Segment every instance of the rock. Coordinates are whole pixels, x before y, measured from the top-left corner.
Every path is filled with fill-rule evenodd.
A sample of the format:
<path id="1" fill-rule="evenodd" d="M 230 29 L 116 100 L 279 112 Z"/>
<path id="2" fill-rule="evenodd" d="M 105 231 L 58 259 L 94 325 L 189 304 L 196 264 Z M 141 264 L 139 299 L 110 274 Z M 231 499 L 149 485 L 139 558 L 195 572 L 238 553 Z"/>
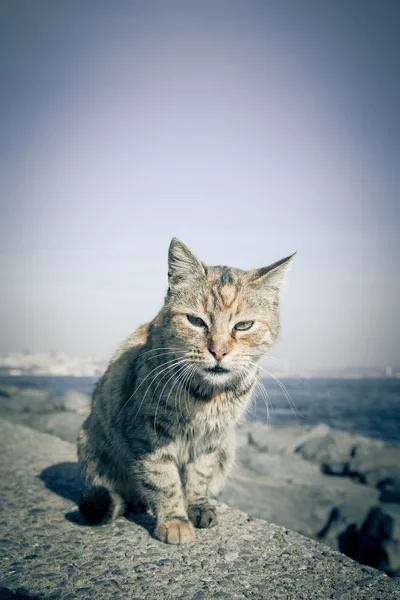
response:
<path id="1" fill-rule="evenodd" d="M 360 528 L 365 516 L 372 507 L 378 504 L 379 491 L 353 482 L 345 478 L 331 478 L 323 475 L 317 465 L 306 461 L 297 455 L 270 455 L 266 453 L 261 455 L 242 448 L 238 454 L 237 463 L 230 480 L 222 492 L 220 499 L 230 505 L 240 509 L 255 517 L 260 517 L 327 543 L 338 550 L 338 537 L 351 523 Z M 330 528 L 334 521 L 336 529 L 333 537 L 330 533 Z M 335 518 L 332 522 L 332 512 L 335 511 Z"/>
<path id="2" fill-rule="evenodd" d="M 54 410 L 54 400 L 52 394 L 48 392 L 32 388 L 33 389 L 29 389 L 20 390 L 15 394 L 8 397 L 0 397 L 0 413 L 3 414 L 7 412 L 16 413 L 22 413 L 26 412 L 31 413 L 42 413 Z"/>
<path id="3" fill-rule="evenodd" d="M 385 552 L 387 557 L 388 569 L 388 573 L 392 576 L 396 577 L 400 577 L 400 541 L 396 540 L 388 540 L 383 543 L 383 548 Z"/>
<path id="4" fill-rule="evenodd" d="M 264 518 L 319 540 L 367 564 L 386 570 L 390 573 L 396 572 L 396 558 L 400 506 L 392 503 L 399 498 L 399 447 L 392 445 L 386 445 L 380 440 L 370 440 L 361 436 L 352 436 L 344 432 L 336 431 L 325 425 L 288 431 L 272 430 L 265 424 L 248 423 L 241 427 L 241 443 L 238 450 L 236 467 L 231 481 L 222 493 L 221 499 L 231 505 L 246 511 L 252 516 Z M 392 504 L 380 504 L 378 500 L 386 500 Z M 385 549 L 384 544 L 390 549 L 391 556 Z M 343 477 L 330 477 L 339 474 Z"/>
<path id="5" fill-rule="evenodd" d="M 400 576 L 400 506 L 387 504 L 380 507 L 375 507 L 371 509 L 361 527 L 358 529 L 354 526 L 349 527 L 339 538 L 339 549 L 359 562 L 384 570 L 391 575 Z"/>
<path id="6" fill-rule="evenodd" d="M 31 427 L 45 433 L 49 433 L 68 441 L 75 442 L 80 428 L 90 408 L 90 399 L 87 395 L 73 391 L 67 392 L 59 401 L 55 401 L 51 393 L 33 389 L 18 390 L 16 394 L 8 396 L 0 396 L 0 415 L 10 421 Z"/>
<path id="7" fill-rule="evenodd" d="M 381 491 L 380 501 L 384 502 L 400 502 L 400 478 L 394 477 L 389 477 L 380 481 L 377 486 Z"/>
<path id="8" fill-rule="evenodd" d="M 78 391 L 70 390 L 64 394 L 59 403 L 60 408 L 64 410 L 86 415 L 89 413 L 90 409 L 91 401 L 89 396 Z"/>
<path id="9" fill-rule="evenodd" d="M 387 557 L 387 572 L 394 576 L 400 577 L 400 504 L 383 504 L 381 507 L 382 512 L 389 521 L 390 534 L 388 539 L 384 541 L 382 545 Z"/>
<path id="10" fill-rule="evenodd" d="M 281 480 L 289 483 L 306 484 L 320 484 L 323 479 L 318 465 L 305 460 L 298 455 L 275 454 L 260 452 L 250 444 L 246 447 L 242 447 L 237 454 L 236 464 L 238 468 L 233 472 L 243 476 L 249 476 L 256 480 L 266 478 L 277 480 Z"/>
<path id="11" fill-rule="evenodd" d="M 0 475 L 3 492 L 2 518 L 0 522 L 0 597 L 55 598 L 77 598 L 81 600 L 115 598 L 150 600 L 172 600 L 176 598 L 236 598 L 302 600 L 320 600 L 325 597 L 345 600 L 400 600 L 400 589 L 396 581 L 369 567 L 363 567 L 345 556 L 300 535 L 258 519 L 252 519 L 240 511 L 219 504 L 219 525 L 212 529 L 196 530 L 196 539 L 182 548 L 163 545 L 151 536 L 153 522 L 147 514 L 119 519 L 113 524 L 95 528 L 84 527 L 77 514 L 75 501 L 81 485 L 75 461 L 75 447 L 54 437 L 2 421 L 0 425 L 0 453 L 8 458 L 0 462 Z"/>
<path id="12" fill-rule="evenodd" d="M 43 415 L 35 422 L 35 428 L 42 432 L 54 435 L 64 440 L 74 443 L 76 440 L 80 429 L 86 417 L 83 415 L 71 412 L 61 411 L 47 415 Z"/>
<path id="13" fill-rule="evenodd" d="M 9 398 L 21 390 L 17 386 L 7 385 L 0 385 L 0 397 L 2 396 L 8 398 Z"/>
<path id="14" fill-rule="evenodd" d="M 42 414 L 30 413 L 8 413 L 3 416 L 9 421 L 32 428 L 40 432 L 54 435 L 62 439 L 73 443 L 76 441 L 79 430 L 86 417 L 75 413 L 64 411 L 54 411 Z"/>
<path id="15" fill-rule="evenodd" d="M 353 435 L 340 431 L 336 431 L 324 425 L 319 425 L 305 434 L 303 439 L 296 439 L 297 446 L 295 451 L 306 459 L 319 463 L 323 472 L 328 475 L 347 476 L 373 487 L 378 487 L 382 490 L 381 499 L 392 502 L 400 499 L 400 446 L 392 444 L 386 444 L 381 440 L 368 439 L 362 436 Z"/>
<path id="16" fill-rule="evenodd" d="M 240 424 L 237 430 L 238 448 L 249 445 L 253 445 L 262 452 L 279 453 L 292 453 L 296 445 L 297 440 L 301 439 L 310 432 L 310 428 L 297 426 L 272 427 L 265 423 L 256 421 Z"/>
<path id="17" fill-rule="evenodd" d="M 349 467 L 354 472 L 358 472 L 364 477 L 365 481 L 368 485 L 380 487 L 380 485 L 386 486 L 392 485 L 392 491 L 396 490 L 394 482 L 400 482 L 400 446 L 378 444 L 373 440 L 368 440 L 357 447 L 353 457 L 351 458 Z"/>
<path id="18" fill-rule="evenodd" d="M 384 502 L 396 502 L 400 503 L 400 478 L 393 476 L 382 479 L 377 486 L 381 491 L 380 501 Z"/>
<path id="19" fill-rule="evenodd" d="M 301 454 L 305 459 L 310 460 L 326 465 L 334 474 L 341 474 L 347 471 L 350 458 L 352 454 L 355 443 L 354 437 L 344 432 L 338 431 L 334 431 L 326 425 L 317 425 L 301 439 L 297 440 L 295 451 Z"/>
<path id="20" fill-rule="evenodd" d="M 344 536 L 341 540 L 340 548 L 357 561 L 388 572 L 390 567 L 388 557 L 383 547 L 383 543 L 391 539 L 392 524 L 391 518 L 378 507 L 374 507 L 368 514 L 359 532 L 353 529 L 352 536 L 348 538 L 346 548 Z"/>
<path id="21" fill-rule="evenodd" d="M 382 510 L 386 515 L 390 517 L 392 525 L 391 526 L 391 533 L 390 537 L 395 540 L 400 541 L 400 504 L 384 504 L 380 506 Z"/>

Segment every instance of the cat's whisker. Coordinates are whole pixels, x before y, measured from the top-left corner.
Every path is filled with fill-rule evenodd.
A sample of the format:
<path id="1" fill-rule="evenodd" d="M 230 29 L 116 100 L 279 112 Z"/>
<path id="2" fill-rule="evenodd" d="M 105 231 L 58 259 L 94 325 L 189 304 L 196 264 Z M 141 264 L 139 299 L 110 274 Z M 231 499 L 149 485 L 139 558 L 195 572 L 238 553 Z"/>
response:
<path id="1" fill-rule="evenodd" d="M 252 407 L 252 403 L 250 403 L 248 407 L 246 409 L 244 415 L 245 413 L 245 420 L 247 420 L 247 418 L 250 414 L 255 420 L 257 419 L 257 415 L 256 412 L 253 411 L 251 407 Z"/>
<path id="2" fill-rule="evenodd" d="M 171 365 L 159 373 L 155 375 L 148 386 L 144 395 L 143 396 L 137 411 L 134 417 L 136 419 L 140 411 L 144 401 L 147 395 L 153 384 L 157 379 L 157 378 L 161 376 L 160 381 L 157 384 L 154 390 L 151 398 L 149 402 L 151 403 L 158 388 L 161 383 L 165 377 L 169 375 L 174 369 L 181 366 L 184 361 L 184 359 Z M 162 376 L 160 374 L 164 373 Z"/>
<path id="3" fill-rule="evenodd" d="M 146 361 L 149 361 L 154 360 L 163 356 L 167 356 L 169 355 L 176 354 L 177 351 L 173 350 L 175 351 L 170 351 L 155 355 L 151 356 L 146 358 Z"/>
<path id="4" fill-rule="evenodd" d="M 258 380 L 257 385 L 257 387 L 261 394 L 261 398 L 262 398 L 266 407 L 267 417 L 267 423 L 270 427 L 272 423 L 272 418 L 271 413 L 274 414 L 274 409 L 272 401 L 264 385 L 261 380 Z"/>
<path id="5" fill-rule="evenodd" d="M 140 389 L 143 384 L 151 375 L 153 373 L 158 369 L 161 367 L 165 366 L 176 361 L 182 360 L 182 357 L 178 358 L 171 359 L 162 363 L 163 364 L 159 365 L 150 371 L 148 374 L 141 382 L 133 392 L 131 397 Z"/>
<path id="6" fill-rule="evenodd" d="M 185 406 L 187 413 L 189 413 L 188 404 L 188 402 L 190 406 L 190 387 L 195 376 L 197 372 L 197 365 L 195 364 L 194 363 L 193 368 L 191 374 L 189 377 L 186 387 L 186 394 L 184 394 L 183 398 L 185 405 Z"/>
<path id="7" fill-rule="evenodd" d="M 174 407 L 175 413 L 179 421 L 179 417 L 178 408 L 181 409 L 180 408 L 180 402 L 178 407 L 178 399 L 181 393 L 182 389 L 183 381 L 184 380 L 187 374 L 188 367 L 183 376 L 183 380 L 181 379 L 179 373 L 177 376 L 179 380 L 178 386 L 174 397 L 175 399 L 174 403 Z"/>
<path id="8" fill-rule="evenodd" d="M 181 408 L 181 404 L 182 392 L 185 396 L 186 386 L 192 373 L 196 368 L 195 364 L 191 363 L 188 370 L 185 374 L 179 388 L 179 395 L 178 397 L 178 393 L 176 397 L 175 408 L 177 408 L 177 402 L 178 404 L 178 408 L 183 416 L 183 412 Z M 185 402 L 185 406 L 187 410 L 187 406 Z M 179 418 L 179 414 L 177 412 L 178 416 Z"/>
<path id="9" fill-rule="evenodd" d="M 161 384 L 163 380 L 174 368 L 178 367 L 187 363 L 187 359 L 183 358 L 176 363 L 172 365 L 169 369 L 165 369 L 166 372 L 164 374 L 158 382 L 154 390 L 151 399 L 152 402 L 154 395 Z M 161 373 L 158 373 L 153 379 L 150 384 L 148 388 L 148 389 L 151 387 L 153 383 L 164 371 L 161 371 Z"/>
<path id="10" fill-rule="evenodd" d="M 141 355 L 147 354 L 151 352 L 154 352 L 160 350 L 167 350 L 183 352 L 188 352 L 185 350 L 180 349 L 182 348 L 166 347 L 159 347 L 152 349 L 142 352 L 141 351 Z"/>
<path id="11" fill-rule="evenodd" d="M 177 375 L 178 384 L 177 388 L 175 392 L 175 397 L 174 406 L 175 412 L 179 421 L 179 414 L 177 408 L 178 397 L 180 398 L 182 391 L 184 383 L 186 379 L 190 373 L 193 366 L 192 364 L 188 364 L 186 368 Z M 166 400 L 165 407 L 169 406 L 168 405 L 170 394 L 169 394 Z M 179 402 L 179 409 L 183 419 L 183 412 L 180 408 L 180 399 Z"/>
<path id="12" fill-rule="evenodd" d="M 143 398 L 146 397 L 154 382 L 160 377 L 160 379 L 157 384 L 153 391 L 150 401 L 151 402 L 153 401 L 154 395 L 160 386 L 164 378 L 168 376 L 175 368 L 185 364 L 187 359 L 181 358 L 175 361 L 172 365 L 170 365 L 155 375 L 147 387 Z"/>
<path id="13" fill-rule="evenodd" d="M 251 404 L 249 404 L 245 412 L 246 418 L 248 414 L 250 414 L 254 417 L 256 417 L 256 413 L 251 410 Z M 245 384 L 246 380 L 246 379 L 243 373 L 239 372 L 239 377 L 242 383 Z"/>
<path id="14" fill-rule="evenodd" d="M 259 379 L 256 373 L 253 373 L 247 366 L 243 366 L 247 373 L 252 376 L 255 380 L 255 385 L 257 390 L 259 390 L 262 399 L 265 405 L 267 414 L 267 424 L 271 426 L 270 404 L 273 411 L 273 405 L 270 397 L 265 387 Z"/>
<path id="15" fill-rule="evenodd" d="M 191 367 L 191 363 L 184 365 L 184 368 L 177 371 L 176 376 L 176 380 L 172 385 L 169 393 L 166 400 L 165 405 L 165 409 L 168 405 L 169 398 L 171 394 L 171 393 L 175 386 L 177 384 L 177 388 L 175 392 L 175 398 L 174 407 L 176 412 L 177 399 L 179 391 L 182 385 L 182 376 L 185 377 L 188 371 Z"/>
<path id="16" fill-rule="evenodd" d="M 270 425 L 272 424 L 272 417 L 274 414 L 274 406 L 271 397 L 268 392 L 262 380 L 257 377 L 258 381 L 257 386 L 266 407 L 267 415 L 267 424 Z"/>
<path id="17" fill-rule="evenodd" d="M 154 376 L 147 388 L 142 398 L 138 410 L 134 416 L 135 420 L 139 413 L 147 394 L 155 380 L 165 371 L 169 371 L 183 362 L 187 359 L 179 359 L 175 361 L 167 361 L 173 363 L 163 369 Z M 149 374 L 145 379 L 147 379 L 150 374 L 157 370 L 162 367 L 167 363 L 165 363 L 152 370 Z M 145 381 L 143 380 L 142 384 Z"/>
<path id="18" fill-rule="evenodd" d="M 166 401 L 166 406 L 172 391 L 179 380 L 177 379 L 177 375 L 185 371 L 188 366 L 186 362 L 184 365 L 179 365 L 177 373 L 173 372 L 168 379 L 164 385 L 159 395 L 159 398 L 156 407 L 154 419 L 154 430 L 156 433 L 156 420 L 159 406 L 165 389 L 169 382 L 176 376 L 176 379 L 171 386 Z M 155 391 L 154 390 L 152 398 L 153 399 Z M 170 373 L 166 374 L 167 375 Z M 159 383 L 157 386 L 158 387 Z"/>
<path id="19" fill-rule="evenodd" d="M 281 389 L 284 394 L 295 417 L 299 423 L 299 416 L 305 418 L 297 409 L 293 400 L 292 399 L 290 394 L 285 385 L 281 382 L 277 376 L 265 369 L 255 363 L 248 363 L 257 366 L 262 371 L 269 375 L 273 379 L 274 379 Z"/>

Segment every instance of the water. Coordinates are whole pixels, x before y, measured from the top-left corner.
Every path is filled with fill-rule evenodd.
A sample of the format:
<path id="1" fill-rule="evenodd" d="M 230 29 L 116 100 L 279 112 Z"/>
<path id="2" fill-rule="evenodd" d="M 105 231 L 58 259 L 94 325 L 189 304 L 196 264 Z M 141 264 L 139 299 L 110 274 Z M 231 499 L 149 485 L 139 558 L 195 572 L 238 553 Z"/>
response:
<path id="1" fill-rule="evenodd" d="M 363 435 L 368 437 L 400 442 L 400 379 L 312 379 L 308 380 L 289 379 L 282 380 L 295 406 L 293 410 L 278 384 L 272 380 L 263 380 L 273 408 L 269 411 L 272 424 L 292 424 L 297 422 L 304 425 L 328 424 L 333 428 Z M 261 395 L 257 393 L 254 414 L 249 417 L 267 421 L 267 410 Z"/>
<path id="2" fill-rule="evenodd" d="M 304 425 L 327 424 L 334 428 L 371 437 L 400 442 L 400 380 L 392 379 L 363 379 L 353 380 L 331 379 L 313 379 L 309 380 L 291 379 L 282 380 L 295 406 L 293 411 L 280 386 L 273 379 L 264 379 L 263 383 L 270 397 L 270 417 L 273 425 L 292 424 L 297 422 Z M 68 390 L 75 389 L 87 394 L 92 394 L 96 378 L 55 377 L 39 376 L 0 376 L 0 385 L 13 385 L 48 390 L 58 397 Z M 267 421 L 267 413 L 264 401 L 260 394 L 256 394 L 249 418 Z"/>

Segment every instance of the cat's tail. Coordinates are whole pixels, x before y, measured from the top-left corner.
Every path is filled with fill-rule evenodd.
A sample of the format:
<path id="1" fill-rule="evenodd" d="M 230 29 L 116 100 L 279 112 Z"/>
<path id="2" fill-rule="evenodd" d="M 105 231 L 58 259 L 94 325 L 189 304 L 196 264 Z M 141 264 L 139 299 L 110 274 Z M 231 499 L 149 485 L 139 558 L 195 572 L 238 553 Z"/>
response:
<path id="1" fill-rule="evenodd" d="M 110 490 L 103 486 L 92 486 L 82 492 L 79 503 L 79 508 L 82 516 L 89 525 L 101 525 L 109 522 L 117 518 L 125 513 L 127 509 L 126 501 L 116 492 Z"/>

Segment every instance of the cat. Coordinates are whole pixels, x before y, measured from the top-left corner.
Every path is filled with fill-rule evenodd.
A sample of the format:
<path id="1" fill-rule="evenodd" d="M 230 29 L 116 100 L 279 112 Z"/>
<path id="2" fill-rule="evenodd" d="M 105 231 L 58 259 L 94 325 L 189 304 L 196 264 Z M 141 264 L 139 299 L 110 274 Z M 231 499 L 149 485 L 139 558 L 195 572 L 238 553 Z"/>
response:
<path id="1" fill-rule="evenodd" d="M 212 501 L 224 484 L 234 460 L 235 446 L 235 425 L 248 408 L 257 379 L 258 363 L 268 352 L 277 336 L 279 323 L 278 306 L 280 284 L 286 267 L 295 254 L 266 267 L 247 271 L 221 266 L 207 267 L 185 245 L 174 237 L 169 248 L 168 288 L 163 307 L 153 321 L 140 327 L 121 344 L 94 390 L 91 412 L 83 425 L 78 438 L 78 457 L 84 477 L 89 486 L 81 495 L 80 512 L 88 524 L 104 524 L 130 510 L 151 511 L 155 518 L 155 537 L 164 542 L 178 544 L 192 540 L 195 527 L 208 528 L 217 524 L 216 507 Z"/>

